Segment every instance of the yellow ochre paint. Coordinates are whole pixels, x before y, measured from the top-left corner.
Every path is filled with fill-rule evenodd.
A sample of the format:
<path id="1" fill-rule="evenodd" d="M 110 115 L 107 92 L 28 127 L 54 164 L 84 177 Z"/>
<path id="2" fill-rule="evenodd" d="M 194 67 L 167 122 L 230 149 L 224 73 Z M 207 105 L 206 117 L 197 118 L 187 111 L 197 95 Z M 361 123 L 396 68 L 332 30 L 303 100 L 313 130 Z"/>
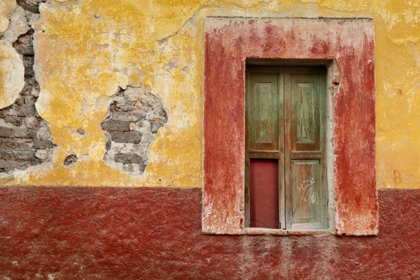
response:
<path id="1" fill-rule="evenodd" d="M 8 185 L 61 186 L 153 186 L 191 188 L 201 188 L 203 181 L 203 108 L 204 18 L 208 16 L 285 17 L 368 17 L 374 19 L 376 40 L 376 112 L 377 188 L 420 188 L 420 1 L 410 0 L 303 0 L 265 1 L 223 0 L 215 1 L 193 0 L 123 0 L 119 1 L 99 0 L 67 1 L 59 0 L 41 6 L 41 17 L 35 25 L 36 32 L 36 71 L 41 93 L 36 106 L 39 113 L 49 124 L 56 146 L 52 165 L 33 167 L 24 171 L 15 173 L 13 177 L 0 179 L 0 184 Z M 152 89 L 152 93 L 160 97 L 169 116 L 167 125 L 160 129 L 148 152 L 149 165 L 142 176 L 133 177 L 105 165 L 102 159 L 105 151 L 105 137 L 100 126 L 109 104 L 111 96 L 117 92 L 117 88 L 141 84 Z M 62 165 L 66 156 L 73 153 L 80 157 L 76 165 L 67 168 Z M 80 136 L 76 129 L 85 129 L 86 135 Z M 6 70 L 0 68 L 0 74 Z"/>

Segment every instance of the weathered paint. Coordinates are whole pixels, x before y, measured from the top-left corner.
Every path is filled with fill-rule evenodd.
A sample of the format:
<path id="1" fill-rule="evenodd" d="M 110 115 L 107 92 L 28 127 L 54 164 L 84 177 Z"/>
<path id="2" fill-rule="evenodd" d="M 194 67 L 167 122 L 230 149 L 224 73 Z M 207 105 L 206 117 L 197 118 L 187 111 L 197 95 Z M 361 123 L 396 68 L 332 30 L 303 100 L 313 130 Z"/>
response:
<path id="1" fill-rule="evenodd" d="M 4 33 L 0 38 L 0 109 L 4 108 L 14 103 L 17 98 L 24 85 L 24 69 L 22 60 L 12 46 L 8 39 L 16 34 L 19 35 L 19 31 L 25 32 L 25 30 L 15 30 L 20 28 L 18 26 L 4 37 Z M 16 6 L 16 0 L 5 0 L 0 2 L 0 34 L 7 30 L 10 24 L 9 20 Z"/>
<path id="2" fill-rule="evenodd" d="M 199 190 L 147 189 L 119 188 L 123 186 L 146 186 L 192 188 L 202 188 L 203 146 L 204 18 L 209 16 L 252 17 L 297 17 L 372 18 L 375 26 L 375 48 L 377 182 L 377 188 L 420 188 L 420 108 L 420 47 L 419 1 L 345 0 L 174 0 L 162 1 L 52 0 L 43 5 L 41 18 L 36 25 L 36 73 L 42 89 L 38 109 L 42 117 L 49 122 L 57 146 L 52 166 L 31 168 L 0 180 L 1 185 L 34 185 L 42 188 L 11 187 L 0 189 L 0 277 L 5 278 L 91 279 L 136 278 L 158 279 L 167 278 L 221 279 L 272 278 L 306 278 L 357 279 L 420 278 L 419 215 L 420 195 L 417 190 L 383 190 L 379 191 L 380 213 L 380 232 L 377 237 L 293 236 L 218 236 L 204 235 L 200 232 L 201 194 Z M 162 99 L 170 120 L 166 127 L 160 130 L 149 151 L 149 165 L 144 175 L 136 178 L 104 165 L 105 137 L 100 126 L 113 94 L 117 92 L 118 86 L 137 86 L 141 83 L 148 87 Z M 0 5 L 0 33 L 10 24 L 8 20 L 16 5 L 16 0 L 1 0 Z M 70 155 L 77 155 L 79 161 L 75 165 L 65 168 L 62 163 Z M 75 185 L 92 186 L 119 186 L 115 188 L 68 188 Z M 0 68 L 0 78 L 11 70 L 4 62 Z M 14 79 L 24 79 L 19 71 L 12 70 Z M 0 98 L 5 97 L 4 84 L 0 85 Z M 11 64 L 22 64 L 22 60 L 15 56 Z M 81 128 L 87 132 L 83 137 L 77 131 Z M 60 188 L 47 188 L 51 185 L 64 186 Z M 321 44 L 315 50 L 324 51 Z"/>
<path id="3" fill-rule="evenodd" d="M 247 61 L 246 71 L 245 142 L 245 227 L 255 226 L 255 222 L 274 219 L 269 228 L 279 228 L 279 223 L 282 229 L 302 228 L 304 222 L 306 229 L 323 229 L 334 228 L 334 224 L 328 222 L 326 218 L 327 204 L 327 165 L 325 161 L 326 127 L 334 120 L 326 118 L 326 67 L 293 67 L 251 66 L 252 61 Z M 274 159 L 278 184 L 269 179 L 273 174 L 268 165 L 264 167 L 269 161 L 256 161 L 256 159 Z M 274 186 L 275 196 L 271 193 Z M 252 170 L 258 168 L 257 174 Z M 276 204 L 270 203 L 273 198 Z M 270 212 L 279 213 L 275 216 Z M 257 185 L 256 178 L 260 181 Z M 259 216 L 253 218 L 253 214 Z M 257 203 L 252 202 L 256 199 Z"/>
<path id="4" fill-rule="evenodd" d="M 420 184 L 420 155 L 416 151 L 420 150 L 419 110 L 420 54 L 418 43 L 420 36 L 419 1 L 408 1 L 356 0 L 352 1 L 320 0 L 286 0 L 282 1 L 236 0 L 207 1 L 203 0 L 143 1 L 128 0 L 111 2 L 105 0 L 77 1 L 59 0 L 44 5 L 38 27 L 36 50 L 37 74 L 42 90 L 37 106 L 41 116 L 50 123 L 55 142 L 58 146 L 52 166 L 31 169 L 0 181 L 3 185 L 71 185 L 100 186 L 104 185 L 135 186 L 198 187 L 202 184 L 203 128 L 203 78 L 204 39 L 203 24 L 205 16 L 294 17 L 369 17 L 374 19 L 376 44 L 377 132 L 377 188 L 417 188 Z M 105 137 L 99 125 L 105 114 L 111 95 L 117 92 L 117 86 L 134 85 L 140 83 L 149 86 L 161 97 L 171 119 L 166 127 L 159 131 L 156 141 L 152 143 L 149 153 L 149 165 L 144 175 L 134 178 L 105 165 L 102 160 L 105 149 Z M 14 0 L 5 0 L 0 3 L 1 31 L 8 25 L 7 17 L 16 5 Z M 81 160 L 71 168 L 63 168 L 62 163 L 67 154 L 77 154 Z M 79 137 L 75 131 L 80 128 L 86 129 L 86 137 Z M 0 77 L 7 69 L 0 67 Z"/>
<path id="5" fill-rule="evenodd" d="M 296 236 L 226 236 L 204 235 L 200 232 L 201 194 L 199 189 L 185 190 L 162 188 L 27 188 L 0 188 L 0 278 L 7 279 L 103 279 L 416 279 L 420 278 L 420 215 L 420 190 L 383 190 L 379 192 L 380 210 L 380 234 L 376 237 Z"/>
<path id="6" fill-rule="evenodd" d="M 9 24 L 9 16 L 13 11 L 16 6 L 16 0 L 2 0 L 4 1 L 0 2 L 0 32 L 3 32 L 8 28 Z"/>
<path id="7" fill-rule="evenodd" d="M 24 69 L 22 61 L 15 49 L 11 47 L 6 46 L 0 43 L 0 68 L 5 70 L 0 72 L 0 108 L 4 108 L 14 103 L 18 97 L 24 85 Z"/>
<path id="8" fill-rule="evenodd" d="M 370 20 L 339 20 L 275 19 L 223 19 L 213 18 L 206 21 L 205 94 L 205 110 L 204 114 L 205 130 L 203 214 L 203 232 L 239 234 L 244 232 L 243 220 L 245 143 L 245 58 L 300 59 L 335 59 L 341 71 L 340 87 L 334 97 L 334 140 L 335 167 L 334 182 L 336 193 L 336 234 L 364 235 L 377 233 L 377 218 L 378 212 L 376 190 L 375 151 L 375 127 L 374 40 L 373 25 Z"/>

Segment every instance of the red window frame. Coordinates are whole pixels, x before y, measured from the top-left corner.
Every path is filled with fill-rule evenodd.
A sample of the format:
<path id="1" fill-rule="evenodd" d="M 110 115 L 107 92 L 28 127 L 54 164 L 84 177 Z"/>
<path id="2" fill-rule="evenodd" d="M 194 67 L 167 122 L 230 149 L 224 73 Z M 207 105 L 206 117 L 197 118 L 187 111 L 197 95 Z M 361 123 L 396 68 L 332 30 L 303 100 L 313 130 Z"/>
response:
<path id="1" fill-rule="evenodd" d="M 376 186 L 375 151 L 375 93 L 374 70 L 374 28 L 373 21 L 369 19 L 257 19 L 235 18 L 207 18 L 205 24 L 204 139 L 204 173 L 202 227 L 203 233 L 224 234 L 245 234 L 244 221 L 244 192 L 245 116 L 245 62 L 247 58 L 272 59 L 294 59 L 335 60 L 340 68 L 341 76 L 340 86 L 333 98 L 334 102 L 334 183 L 336 199 L 335 218 L 335 235 L 376 235 L 378 231 L 378 203 Z"/>

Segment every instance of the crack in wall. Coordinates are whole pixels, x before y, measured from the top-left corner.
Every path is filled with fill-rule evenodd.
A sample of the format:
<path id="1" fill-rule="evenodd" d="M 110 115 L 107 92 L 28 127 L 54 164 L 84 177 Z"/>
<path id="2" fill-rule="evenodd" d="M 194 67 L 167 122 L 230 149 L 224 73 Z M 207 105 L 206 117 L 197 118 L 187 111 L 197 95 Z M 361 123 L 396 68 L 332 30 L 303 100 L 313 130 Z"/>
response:
<path id="1" fill-rule="evenodd" d="M 210 3 L 215 2 L 214 0 L 209 0 L 200 7 L 199 8 L 195 10 L 194 14 L 185 21 L 184 22 L 178 29 L 178 30 L 173 33 L 166 36 L 165 37 L 155 41 L 162 43 L 166 42 L 172 37 L 179 34 L 183 29 L 186 26 L 192 22 L 196 21 L 195 20 L 198 16 L 201 11 L 210 5 Z"/>
<path id="2" fill-rule="evenodd" d="M 111 167 L 119 169 L 124 172 L 134 176 L 143 174 L 148 164 L 147 153 L 151 142 L 155 140 L 158 130 L 166 124 L 168 119 L 167 113 L 160 98 L 151 93 L 151 88 L 141 85 L 137 87 L 128 87 L 124 90 L 120 89 L 118 93 L 113 97 L 105 117 L 101 125 L 107 139 L 106 146 L 106 152 L 104 156 L 104 162 Z"/>
<path id="3" fill-rule="evenodd" d="M 31 25 L 39 18 L 39 5 L 47 0 L 17 0 L 18 5 L 10 16 L 10 23 L 8 29 L 1 33 L 0 42 L 13 46 L 13 47 L 21 57 L 25 68 L 24 75 L 25 84 L 19 96 L 13 104 L 0 110 L 0 177 L 11 175 L 18 170 L 24 170 L 30 167 L 51 162 L 54 147 L 52 135 L 47 124 L 39 115 L 35 107 L 35 104 L 39 96 L 40 89 L 35 77 L 34 68 L 34 53 L 33 40 L 34 30 Z"/>

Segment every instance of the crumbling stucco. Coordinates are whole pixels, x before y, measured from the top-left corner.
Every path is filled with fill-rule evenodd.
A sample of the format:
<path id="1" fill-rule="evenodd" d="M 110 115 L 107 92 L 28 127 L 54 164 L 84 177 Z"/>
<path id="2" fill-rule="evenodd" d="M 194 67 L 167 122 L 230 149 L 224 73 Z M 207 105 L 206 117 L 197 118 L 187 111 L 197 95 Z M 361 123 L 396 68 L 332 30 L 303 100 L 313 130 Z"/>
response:
<path id="1" fill-rule="evenodd" d="M 341 18 L 372 18 L 375 26 L 376 76 L 377 100 L 376 139 L 378 188 L 413 188 L 420 184 L 419 154 L 413 151 L 420 150 L 419 110 L 420 98 L 420 42 L 419 1 L 343 0 L 176 0 L 171 1 L 151 0 L 146 1 L 126 0 L 117 1 L 101 0 L 50 0 L 39 6 L 41 16 L 35 25 L 36 74 L 41 90 L 36 106 L 40 116 L 48 122 L 57 147 L 54 153 L 52 167 L 41 172 L 30 169 L 23 175 L 0 181 L 3 185 L 53 185 L 70 186 L 76 184 L 86 186 L 146 186 L 200 188 L 203 183 L 203 145 L 204 17 L 309 18 L 326 17 Z M 142 176 L 133 177 L 105 164 L 103 160 L 106 149 L 106 140 L 100 125 L 108 109 L 109 99 L 119 87 L 124 88 L 128 85 L 137 86 L 141 84 L 151 88 L 163 100 L 170 119 L 165 127 L 160 129 L 155 140 L 149 148 L 148 167 Z M 14 9 L 15 0 L 1 0 L 0 5 L 0 32 L 9 26 L 8 18 Z M 78 156 L 78 162 L 70 168 L 63 168 L 63 162 L 70 153 Z M 85 130 L 84 136 L 78 133 L 79 128 Z M 20 0 L 20 5 L 32 2 Z M 6 70 L 0 65 L 0 73 Z"/>
<path id="2" fill-rule="evenodd" d="M 19 94 L 25 84 L 24 79 L 24 67 L 21 59 L 19 55 L 13 47 L 9 47 L 5 45 L 0 43 L 0 69 L 2 69 L 0 75 L 0 108 L 4 108 L 11 105 L 19 96 Z"/>
<path id="3" fill-rule="evenodd" d="M 26 33 L 29 29 L 24 11 L 21 7 L 17 6 L 15 1 L 8 0 L 0 2 L 0 109 L 11 105 L 19 96 L 19 94 L 24 85 L 24 69 L 21 58 L 12 45 L 17 39 L 19 35 Z"/>
<path id="4" fill-rule="evenodd" d="M 66 167 L 70 167 L 74 165 L 74 163 L 75 165 L 78 159 L 76 155 L 72 154 L 70 155 L 68 155 L 65 159 L 63 163 L 64 166 Z"/>
<path id="5" fill-rule="evenodd" d="M 162 101 L 158 97 L 151 93 L 151 88 L 138 87 L 128 87 L 124 90 L 121 89 L 119 93 L 113 98 L 104 120 L 101 124 L 107 139 L 104 160 L 106 164 L 112 167 L 116 167 L 122 171 L 132 175 L 142 175 L 148 163 L 147 154 L 150 143 L 156 138 L 157 131 L 167 122 L 167 114 L 163 107 Z"/>
<path id="6" fill-rule="evenodd" d="M 23 170 L 39 164 L 51 162 L 54 145 L 51 133 L 47 124 L 38 114 L 35 107 L 35 103 L 38 98 L 40 90 L 33 71 L 34 63 L 33 31 L 32 25 L 38 18 L 38 2 L 45 1 L 19 1 L 19 5 L 28 2 L 24 5 L 15 7 L 14 11 L 10 14 L 10 23 L 1 35 L 0 39 L 1 69 L 6 69 L 2 73 L 6 72 L 5 85 L 0 106 L 0 147 L 0 176 L 6 176 L 11 174 L 16 170 Z"/>
<path id="7" fill-rule="evenodd" d="M 9 16 L 13 11 L 14 10 L 16 5 L 16 1 L 14 0 L 2 0 L 4 1 L 0 1 L 0 32 L 2 32 L 6 30 L 8 28 L 9 24 Z"/>

